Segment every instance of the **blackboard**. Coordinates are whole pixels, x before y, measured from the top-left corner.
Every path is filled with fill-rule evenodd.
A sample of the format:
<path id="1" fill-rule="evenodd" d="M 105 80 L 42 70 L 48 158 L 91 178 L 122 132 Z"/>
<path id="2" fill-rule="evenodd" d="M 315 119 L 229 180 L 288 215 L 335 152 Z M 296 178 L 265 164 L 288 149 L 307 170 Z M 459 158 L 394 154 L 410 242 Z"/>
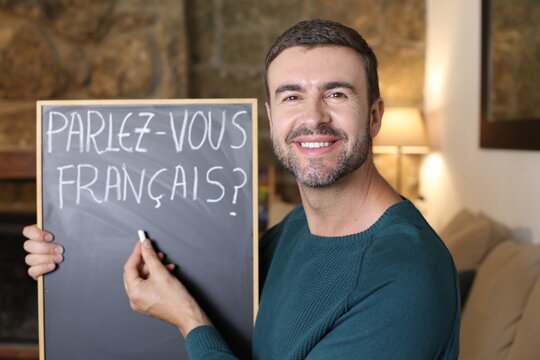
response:
<path id="1" fill-rule="evenodd" d="M 159 249 L 167 254 L 167 262 L 178 264 L 176 274 L 200 303 L 236 353 L 242 357 L 249 357 L 252 330 L 257 303 L 257 213 L 256 99 L 201 100 L 41 101 L 37 102 L 38 161 L 38 225 L 54 234 L 55 241 L 65 247 L 65 261 L 52 273 L 40 278 L 38 282 L 40 325 L 40 358 L 49 360 L 66 359 L 88 360 L 187 359 L 183 339 L 174 326 L 131 310 L 122 283 L 123 266 L 138 239 L 136 229 L 144 229 Z"/>

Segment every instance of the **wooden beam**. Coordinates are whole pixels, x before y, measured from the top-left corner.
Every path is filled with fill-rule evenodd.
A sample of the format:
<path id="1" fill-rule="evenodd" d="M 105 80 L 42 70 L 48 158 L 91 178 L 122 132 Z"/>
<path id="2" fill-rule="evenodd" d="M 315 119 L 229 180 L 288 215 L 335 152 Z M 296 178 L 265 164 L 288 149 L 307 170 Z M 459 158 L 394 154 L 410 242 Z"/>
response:
<path id="1" fill-rule="evenodd" d="M 0 359 L 12 360 L 16 359 L 37 360 L 38 358 L 38 348 L 37 344 L 0 344 Z"/>
<path id="2" fill-rule="evenodd" d="M 32 152 L 0 152 L 0 180 L 35 179 L 36 175 L 36 155 Z"/>

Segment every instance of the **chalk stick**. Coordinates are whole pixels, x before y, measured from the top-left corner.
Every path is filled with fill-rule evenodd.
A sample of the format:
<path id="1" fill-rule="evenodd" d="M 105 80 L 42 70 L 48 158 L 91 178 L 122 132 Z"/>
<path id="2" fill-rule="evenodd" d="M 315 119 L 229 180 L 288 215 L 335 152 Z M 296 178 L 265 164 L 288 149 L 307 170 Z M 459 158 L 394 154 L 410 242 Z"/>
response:
<path id="1" fill-rule="evenodd" d="M 142 242 L 147 238 L 147 237 L 144 230 L 138 230 L 139 241 Z"/>

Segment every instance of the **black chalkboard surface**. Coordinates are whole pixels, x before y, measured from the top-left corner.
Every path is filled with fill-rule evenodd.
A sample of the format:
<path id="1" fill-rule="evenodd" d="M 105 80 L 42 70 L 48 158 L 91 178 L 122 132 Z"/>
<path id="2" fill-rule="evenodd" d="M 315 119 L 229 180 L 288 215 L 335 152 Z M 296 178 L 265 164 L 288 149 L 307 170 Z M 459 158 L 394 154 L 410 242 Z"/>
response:
<path id="1" fill-rule="evenodd" d="M 167 262 L 178 264 L 176 274 L 201 304 L 238 356 L 249 358 L 252 326 L 257 302 L 257 235 L 256 176 L 256 99 L 224 99 L 214 100 L 41 101 L 37 103 L 38 150 L 38 225 L 54 234 L 55 241 L 65 247 L 65 261 L 52 273 L 41 278 L 38 283 L 40 310 L 40 358 L 49 360 L 68 359 L 86 360 L 187 359 L 182 337 L 174 326 L 131 310 L 123 286 L 122 276 L 123 266 L 138 239 L 136 230 L 143 229 L 167 257 Z"/>

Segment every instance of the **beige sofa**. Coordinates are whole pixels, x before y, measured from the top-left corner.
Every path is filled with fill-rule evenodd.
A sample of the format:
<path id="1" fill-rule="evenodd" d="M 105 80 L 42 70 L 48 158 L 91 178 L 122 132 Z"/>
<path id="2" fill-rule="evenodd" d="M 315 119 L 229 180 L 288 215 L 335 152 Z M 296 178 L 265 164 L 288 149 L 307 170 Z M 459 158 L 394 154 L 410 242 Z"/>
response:
<path id="1" fill-rule="evenodd" d="M 518 243 L 512 239 L 509 231 L 503 226 L 482 215 L 474 214 L 464 209 L 453 218 L 450 222 L 440 233 L 452 254 L 466 293 L 466 285 L 464 281 L 471 278 L 471 272 L 475 275 L 462 310 L 461 342 L 460 360 L 540 360 L 540 245 Z"/>

